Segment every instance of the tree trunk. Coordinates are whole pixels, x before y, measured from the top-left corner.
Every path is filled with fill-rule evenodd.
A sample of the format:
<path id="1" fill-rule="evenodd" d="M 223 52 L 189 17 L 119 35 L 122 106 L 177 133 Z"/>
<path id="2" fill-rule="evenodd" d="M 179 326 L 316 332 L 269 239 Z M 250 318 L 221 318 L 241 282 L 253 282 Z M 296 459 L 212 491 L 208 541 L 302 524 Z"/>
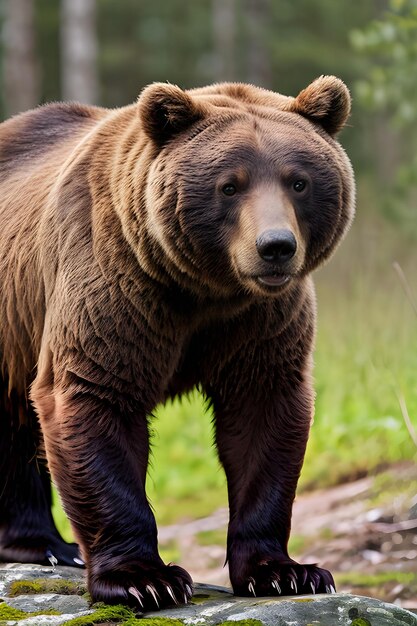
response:
<path id="1" fill-rule="evenodd" d="M 3 7 L 4 12 L 3 31 L 3 66 L 4 98 L 5 114 L 9 116 L 34 107 L 39 103 L 40 95 L 40 73 L 35 50 L 36 44 L 34 17 L 34 0 L 5 0 Z"/>
<path id="2" fill-rule="evenodd" d="M 98 45 L 96 27 L 96 0 L 61 0 L 61 82 L 62 96 L 64 100 L 74 100 L 85 103 L 97 103 L 99 99 L 99 90 L 97 68 Z"/>
<path id="3" fill-rule="evenodd" d="M 212 19 L 214 52 L 213 73 L 213 80 L 218 81 L 232 81 L 236 80 L 236 60 L 235 56 L 236 50 L 236 4 L 235 0 L 212 0 Z"/>
<path id="4" fill-rule="evenodd" d="M 244 4 L 245 10 L 245 29 L 247 42 L 246 53 L 246 80 L 250 83 L 267 88 L 271 88 L 272 76 L 270 58 L 270 54 L 268 48 L 268 39 L 269 35 L 268 31 L 270 6 L 270 0 L 245 0 Z"/>

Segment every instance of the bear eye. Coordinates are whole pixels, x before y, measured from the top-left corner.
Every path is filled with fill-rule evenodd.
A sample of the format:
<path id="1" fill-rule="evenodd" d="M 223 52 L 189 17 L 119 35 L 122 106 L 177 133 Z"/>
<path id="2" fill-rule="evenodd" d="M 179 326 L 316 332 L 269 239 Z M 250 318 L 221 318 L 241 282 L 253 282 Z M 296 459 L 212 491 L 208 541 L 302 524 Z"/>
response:
<path id="1" fill-rule="evenodd" d="M 237 190 L 235 185 L 231 183 L 227 183 L 222 187 L 222 191 L 225 195 L 229 196 L 233 196 L 236 192 Z"/>
<path id="2" fill-rule="evenodd" d="M 293 190 L 298 193 L 300 193 L 304 191 L 306 187 L 307 184 L 305 180 L 299 179 L 301 180 L 296 180 L 293 184 Z"/>

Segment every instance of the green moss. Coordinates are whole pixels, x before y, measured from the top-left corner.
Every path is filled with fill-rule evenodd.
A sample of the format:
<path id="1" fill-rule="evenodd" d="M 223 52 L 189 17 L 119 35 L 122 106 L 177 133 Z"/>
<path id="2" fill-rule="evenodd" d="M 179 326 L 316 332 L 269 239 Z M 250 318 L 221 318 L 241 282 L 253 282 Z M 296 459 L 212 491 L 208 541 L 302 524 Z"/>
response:
<path id="1" fill-rule="evenodd" d="M 210 595 L 209 594 L 199 593 L 195 593 L 192 598 L 192 603 L 195 604 L 201 604 L 205 602 L 206 602 L 206 600 L 210 598 Z"/>
<path id="2" fill-rule="evenodd" d="M 12 620 L 19 621 L 31 617 L 42 615 L 61 615 L 60 612 L 52 609 L 33 612 L 28 612 L 20 610 L 10 606 L 7 603 L 3 602 L 0 605 L 0 626 L 4 626 L 8 620 Z"/>
<path id="3" fill-rule="evenodd" d="M 363 618 L 357 618 L 352 621 L 351 626 L 371 626 L 371 623 L 367 620 Z"/>
<path id="4" fill-rule="evenodd" d="M 21 610 L 13 608 L 5 603 L 0 603 L 0 620 L 13 620 L 11 619 L 19 620 L 24 618 L 28 616 L 28 614 Z"/>
<path id="5" fill-rule="evenodd" d="M 143 618 L 137 617 L 134 611 L 125 606 L 120 605 L 112 606 L 101 604 L 95 605 L 96 609 L 92 614 L 76 617 L 64 623 L 65 626 L 93 626 L 103 624 L 120 624 L 124 626 L 184 626 L 182 622 L 176 619 L 156 617 L 157 618 Z"/>
<path id="6" fill-rule="evenodd" d="M 8 592 L 11 597 L 26 594 L 55 593 L 63 595 L 81 595 L 85 594 L 87 590 L 85 584 L 81 582 L 76 582 L 64 579 L 36 579 L 32 580 L 23 580 L 15 581 L 10 584 Z"/>
<path id="7" fill-rule="evenodd" d="M 64 622 L 65 626 L 93 626 L 97 624 L 111 623 L 120 624 L 125 624 L 127 619 L 128 620 L 136 617 L 134 612 L 130 609 L 121 605 L 110 606 L 104 605 L 98 608 L 92 613 L 88 615 L 79 616 L 68 621 Z"/>

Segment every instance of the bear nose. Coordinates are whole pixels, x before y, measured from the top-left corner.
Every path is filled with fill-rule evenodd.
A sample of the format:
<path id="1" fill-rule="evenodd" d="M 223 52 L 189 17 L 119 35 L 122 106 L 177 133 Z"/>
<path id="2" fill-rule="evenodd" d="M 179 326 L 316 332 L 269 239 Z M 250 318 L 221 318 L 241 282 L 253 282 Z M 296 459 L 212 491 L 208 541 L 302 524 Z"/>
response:
<path id="1" fill-rule="evenodd" d="M 274 262 L 283 263 L 290 260 L 295 254 L 297 247 L 297 243 L 294 235 L 290 230 L 284 229 L 280 229 L 278 230 L 268 230 L 263 232 L 256 240 L 256 246 L 258 253 L 263 260 L 269 262 Z"/>

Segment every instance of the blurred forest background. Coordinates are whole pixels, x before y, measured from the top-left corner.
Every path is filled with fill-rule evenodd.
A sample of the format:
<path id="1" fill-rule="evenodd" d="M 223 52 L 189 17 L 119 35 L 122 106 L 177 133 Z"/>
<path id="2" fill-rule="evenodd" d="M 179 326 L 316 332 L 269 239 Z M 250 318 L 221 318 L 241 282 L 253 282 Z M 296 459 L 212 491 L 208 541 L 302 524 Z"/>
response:
<path id="1" fill-rule="evenodd" d="M 351 120 L 339 138 L 352 159 L 358 182 L 357 218 L 351 231 L 333 261 L 316 275 L 319 312 L 319 326 L 316 355 L 316 415 L 300 487 L 301 491 L 314 487 L 326 487 L 395 465 L 417 461 L 417 246 L 417 0 L 212 0 L 60 0 L 1 0 L 1 65 L 0 114 L 3 118 L 43 102 L 60 99 L 79 100 L 115 108 L 135 100 L 143 87 L 153 81 L 168 81 L 186 88 L 223 80 L 246 81 L 293 96 L 320 74 L 336 74 L 348 84 L 354 98 Z M 149 489 L 158 519 L 165 525 L 181 518 L 205 516 L 227 503 L 224 477 L 212 446 L 210 415 L 205 412 L 203 400 L 196 393 L 183 402 L 158 409 Z"/>

